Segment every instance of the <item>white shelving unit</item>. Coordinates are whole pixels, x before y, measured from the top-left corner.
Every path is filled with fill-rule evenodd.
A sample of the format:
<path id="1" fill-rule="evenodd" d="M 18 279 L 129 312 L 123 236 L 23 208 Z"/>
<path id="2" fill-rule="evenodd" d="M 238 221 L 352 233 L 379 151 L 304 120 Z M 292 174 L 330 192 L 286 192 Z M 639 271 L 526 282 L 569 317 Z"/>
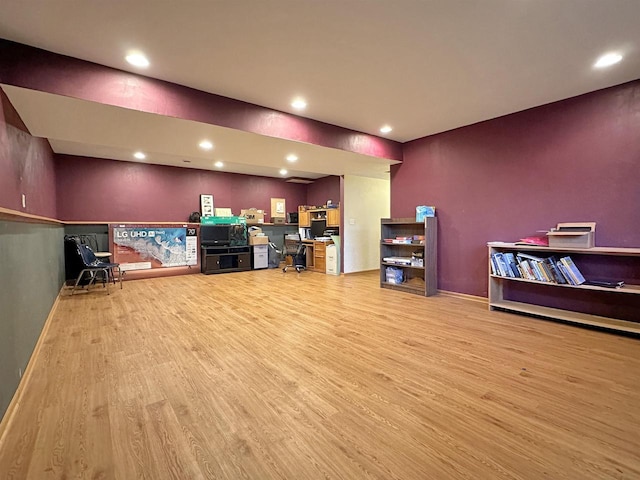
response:
<path id="1" fill-rule="evenodd" d="M 544 286 L 548 288 L 559 289 L 576 289 L 590 291 L 606 292 L 610 295 L 619 295 L 622 302 L 627 295 L 640 295 L 640 284 L 626 284 L 620 288 L 610 288 L 587 285 L 569 285 L 493 275 L 489 263 L 489 306 L 491 310 L 498 308 L 504 310 L 541 316 L 580 324 L 633 333 L 640 334 L 640 312 L 638 312 L 638 322 L 607 317 L 529 303 L 505 299 L 504 288 L 509 282 L 520 282 Z M 593 247 L 588 249 L 574 248 L 557 248 L 516 245 L 512 243 L 490 242 L 488 246 L 490 263 L 492 254 L 499 252 L 527 252 L 544 257 L 560 254 L 565 255 L 578 255 L 622 257 L 640 257 L 640 248 Z M 625 281 L 629 279 L 619 279 Z"/>

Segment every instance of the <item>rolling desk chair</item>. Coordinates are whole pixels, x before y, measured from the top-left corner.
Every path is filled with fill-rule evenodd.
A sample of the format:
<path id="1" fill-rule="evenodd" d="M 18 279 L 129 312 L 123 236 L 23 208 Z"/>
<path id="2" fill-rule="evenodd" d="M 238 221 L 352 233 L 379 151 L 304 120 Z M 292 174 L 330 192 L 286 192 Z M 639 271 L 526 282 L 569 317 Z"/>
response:
<path id="1" fill-rule="evenodd" d="M 286 273 L 289 268 L 294 268 L 299 273 L 306 268 L 306 248 L 303 243 L 299 234 L 286 234 L 284 241 L 284 251 L 286 264 L 282 271 Z M 292 259 L 290 264 L 288 258 Z"/>

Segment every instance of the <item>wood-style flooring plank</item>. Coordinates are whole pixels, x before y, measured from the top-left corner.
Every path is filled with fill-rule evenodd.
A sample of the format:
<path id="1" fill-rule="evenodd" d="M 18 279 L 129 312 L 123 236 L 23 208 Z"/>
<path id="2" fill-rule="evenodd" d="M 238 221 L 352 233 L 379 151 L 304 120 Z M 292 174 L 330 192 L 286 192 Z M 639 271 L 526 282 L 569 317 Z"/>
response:
<path id="1" fill-rule="evenodd" d="M 107 295 L 99 288 L 87 294 L 61 297 L 20 400 L 0 445 L 0 478 L 15 479 L 358 479 L 640 479 L 640 340 L 504 312 L 490 312 L 485 303 L 452 296 L 423 297 L 380 288 L 378 273 L 341 276 L 264 270 L 211 276 L 197 275 L 130 281 Z"/>

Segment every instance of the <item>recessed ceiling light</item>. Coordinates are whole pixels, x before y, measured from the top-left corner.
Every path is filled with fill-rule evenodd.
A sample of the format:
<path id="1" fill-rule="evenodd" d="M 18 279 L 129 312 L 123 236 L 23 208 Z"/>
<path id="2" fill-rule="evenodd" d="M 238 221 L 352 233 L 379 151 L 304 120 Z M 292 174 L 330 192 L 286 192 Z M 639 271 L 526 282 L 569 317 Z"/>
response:
<path id="1" fill-rule="evenodd" d="M 603 68 L 614 65 L 622 60 L 622 55 L 614 52 L 610 52 L 600 57 L 599 58 L 594 65 L 595 68 Z"/>
<path id="2" fill-rule="evenodd" d="M 146 156 L 143 152 L 137 151 L 139 152 L 135 152 L 134 155 L 135 158 L 138 159 L 142 160 L 146 158 Z"/>
<path id="3" fill-rule="evenodd" d="M 287 170 L 283 168 L 284 169 L 281 169 L 279 173 L 282 175 L 286 175 L 288 172 Z"/>
<path id="4" fill-rule="evenodd" d="M 222 168 L 224 165 L 225 164 L 221 161 L 216 161 L 214 164 L 214 166 L 218 168 Z"/>
<path id="5" fill-rule="evenodd" d="M 128 63 L 132 65 L 137 67 L 144 68 L 148 67 L 150 63 L 146 56 L 140 52 L 130 52 L 125 58 Z"/>
<path id="6" fill-rule="evenodd" d="M 292 107 L 298 110 L 302 110 L 306 108 L 307 104 L 306 101 L 300 98 L 294 99 L 291 104 Z"/>
<path id="7" fill-rule="evenodd" d="M 290 162 L 294 162 L 298 160 L 298 156 L 294 154 L 289 154 L 288 156 L 287 154 L 286 160 Z"/>
<path id="8" fill-rule="evenodd" d="M 209 150 L 213 148 L 213 144 L 209 141 L 208 140 L 204 140 L 199 143 L 199 147 L 205 150 Z"/>
<path id="9" fill-rule="evenodd" d="M 391 132 L 393 130 L 391 126 L 387 125 L 384 125 L 384 126 L 380 128 L 380 132 L 384 134 Z"/>

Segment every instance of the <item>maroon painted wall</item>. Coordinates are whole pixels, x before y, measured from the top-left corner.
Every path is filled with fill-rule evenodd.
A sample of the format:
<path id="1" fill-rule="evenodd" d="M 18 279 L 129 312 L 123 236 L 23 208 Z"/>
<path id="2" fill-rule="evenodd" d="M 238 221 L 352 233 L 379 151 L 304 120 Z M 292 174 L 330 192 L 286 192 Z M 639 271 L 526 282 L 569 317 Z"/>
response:
<path id="1" fill-rule="evenodd" d="M 186 221 L 191 211 L 200 211 L 199 194 L 213 194 L 215 207 L 230 207 L 235 215 L 239 214 L 241 209 L 254 207 L 270 212 L 270 198 L 285 198 L 288 212 L 297 210 L 297 206 L 306 202 L 306 185 L 287 183 L 280 179 L 137 163 L 62 155 L 57 155 L 56 163 L 57 169 L 58 215 L 61 220 L 71 221 L 120 222 L 153 222 Z"/>
<path id="2" fill-rule="evenodd" d="M 327 200 L 331 200 L 333 204 L 337 204 L 341 202 L 340 191 L 340 177 L 336 176 L 327 176 L 314 181 L 314 183 L 308 185 L 306 204 L 309 205 L 320 206 L 326 204 Z"/>
<path id="3" fill-rule="evenodd" d="M 0 39 L 0 83 L 8 84 L 86 100 L 237 129 L 260 134 L 397 160 L 402 159 L 402 145 L 397 142 L 309 119 L 155 79 L 114 69 L 5 40 Z"/>
<path id="4" fill-rule="evenodd" d="M 56 205 L 54 155 L 48 142 L 44 139 L 36 138 L 30 135 L 17 113 L 2 90 L 0 90 L 0 207 L 26 213 L 52 218 L 57 218 Z M 26 194 L 26 208 L 22 207 L 22 194 Z"/>
<path id="5" fill-rule="evenodd" d="M 487 241 L 512 241 L 555 226 L 558 222 L 597 221 L 596 242 L 597 246 L 640 247 L 640 80 L 630 83 L 410 142 L 404 147 L 404 163 L 391 169 L 391 210 L 394 217 L 413 216 L 416 204 L 436 205 L 439 228 L 439 288 L 445 290 L 487 296 Z"/>

